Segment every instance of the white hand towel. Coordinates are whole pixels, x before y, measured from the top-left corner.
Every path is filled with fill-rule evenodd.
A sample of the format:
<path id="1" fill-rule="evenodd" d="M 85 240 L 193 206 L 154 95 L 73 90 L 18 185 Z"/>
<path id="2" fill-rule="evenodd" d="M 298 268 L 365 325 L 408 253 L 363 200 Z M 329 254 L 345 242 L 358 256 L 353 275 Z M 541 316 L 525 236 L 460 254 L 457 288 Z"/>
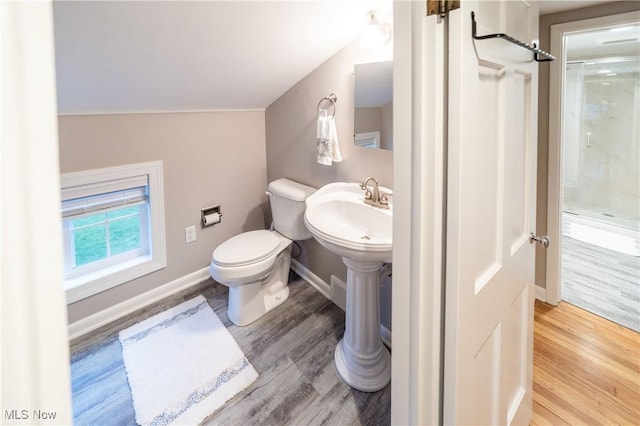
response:
<path id="1" fill-rule="evenodd" d="M 329 116 L 327 110 L 321 109 L 318 119 L 317 128 L 317 163 L 324 165 L 332 165 L 332 162 L 338 162 L 343 161 L 340 150 L 334 116 Z"/>
<path id="2" fill-rule="evenodd" d="M 335 119 L 333 116 L 328 118 L 330 131 L 330 138 L 332 145 L 332 162 L 342 162 L 342 156 L 340 150 Z"/>

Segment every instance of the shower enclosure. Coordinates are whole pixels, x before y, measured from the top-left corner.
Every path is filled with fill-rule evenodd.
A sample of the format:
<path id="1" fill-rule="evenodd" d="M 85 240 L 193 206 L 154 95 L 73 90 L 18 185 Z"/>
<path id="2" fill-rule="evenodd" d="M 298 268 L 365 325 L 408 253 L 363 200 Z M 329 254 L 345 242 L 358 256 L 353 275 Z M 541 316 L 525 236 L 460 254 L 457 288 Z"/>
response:
<path id="1" fill-rule="evenodd" d="M 589 241 L 595 244 L 635 255 L 639 255 L 638 238 L 640 230 L 640 61 L 636 58 L 601 58 L 597 60 L 568 62 L 565 69 L 563 138 L 564 212 L 564 234 L 580 232 L 599 241 Z"/>
<path id="2" fill-rule="evenodd" d="M 561 291 L 563 300 L 640 332 L 640 206 L 640 61 L 638 56 L 607 56 L 594 59 L 571 58 L 568 51 L 564 79 L 562 138 L 563 209 L 562 216 L 562 280 Z M 610 30 L 604 30 L 590 39 L 592 43 L 606 38 Z"/>

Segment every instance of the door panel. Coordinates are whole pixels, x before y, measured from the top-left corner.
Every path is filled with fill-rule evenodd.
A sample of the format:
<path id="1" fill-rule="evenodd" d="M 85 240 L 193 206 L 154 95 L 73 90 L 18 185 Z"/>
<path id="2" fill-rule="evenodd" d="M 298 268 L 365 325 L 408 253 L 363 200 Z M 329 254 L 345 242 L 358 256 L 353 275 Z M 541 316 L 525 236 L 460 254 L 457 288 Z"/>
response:
<path id="1" fill-rule="evenodd" d="M 527 300 L 528 296 L 524 290 L 510 307 L 503 322 L 504 326 L 502 351 L 501 356 L 503 360 L 502 386 L 505 399 L 502 403 L 507 405 L 500 411 L 504 412 L 506 410 L 508 419 L 512 418 L 520 405 L 526 393 L 526 348 L 527 330 L 526 326 L 527 320 Z"/>
<path id="2" fill-rule="evenodd" d="M 535 221 L 537 64 L 529 51 L 502 40 L 473 41 L 471 35 L 471 11 L 475 11 L 478 35 L 505 32 L 528 43 L 537 38 L 537 12 L 527 1 L 464 1 L 458 10 L 450 13 L 449 68 L 449 130 L 445 336 L 444 423 L 450 424 L 528 424 L 531 417 L 531 394 L 534 282 L 534 247 L 527 241 Z"/>
<path id="3" fill-rule="evenodd" d="M 508 236 L 512 255 L 519 249 L 522 244 L 528 242 L 528 237 L 531 227 L 528 213 L 530 209 L 529 203 L 531 199 L 529 176 L 530 172 L 527 161 L 528 153 L 526 149 L 530 145 L 529 136 L 530 119 L 531 115 L 529 108 L 531 100 L 531 73 L 516 70 L 509 74 L 508 89 L 510 93 L 508 111 L 513 120 L 507 129 L 508 133 L 506 141 L 523 141 L 523 143 L 506 143 L 505 156 L 506 175 L 510 177 L 505 182 L 506 197 L 513 204 L 514 208 L 506 209 L 506 219 L 508 226 Z"/>
<path id="4" fill-rule="evenodd" d="M 473 382 L 474 387 L 473 391 L 476 396 L 473 401 L 474 421 L 477 424 L 489 425 L 498 423 L 499 419 L 498 413 L 499 395 L 499 376 L 500 366 L 498 362 L 500 352 L 501 328 L 499 324 L 490 334 L 486 341 L 482 344 L 478 352 L 474 357 L 474 368 L 475 376 Z"/>
<path id="5" fill-rule="evenodd" d="M 485 144 L 474 144 L 469 147 L 469 155 L 463 165 L 468 172 L 463 174 L 465 192 L 462 195 L 465 208 L 474 210 L 474 216 L 465 222 L 463 232 L 470 236 L 470 243 L 475 247 L 483 247 L 470 259 L 473 263 L 466 273 L 473 274 L 468 278 L 474 280 L 476 292 L 480 291 L 500 268 L 500 251 L 501 233 L 499 228 L 502 197 L 498 191 L 482 191 L 481 188 L 495 188 L 499 185 L 502 166 L 501 156 L 503 137 L 498 126 L 492 124 L 501 120 L 503 114 L 501 110 L 503 103 L 500 95 L 503 82 L 503 75 L 501 71 L 485 67 L 478 67 L 478 93 L 474 100 L 479 115 L 474 133 L 486 136 Z M 480 157 L 484 161 L 474 161 Z M 484 155 L 489 151 L 493 155 Z"/>

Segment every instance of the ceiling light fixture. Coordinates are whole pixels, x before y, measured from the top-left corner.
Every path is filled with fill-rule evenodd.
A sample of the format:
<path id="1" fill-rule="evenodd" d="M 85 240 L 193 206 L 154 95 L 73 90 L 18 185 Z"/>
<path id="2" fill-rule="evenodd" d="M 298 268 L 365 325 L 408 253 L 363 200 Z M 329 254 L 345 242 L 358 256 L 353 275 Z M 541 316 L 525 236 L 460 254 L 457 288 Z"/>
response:
<path id="1" fill-rule="evenodd" d="M 388 23 L 380 22 L 374 12 L 370 12 L 368 20 L 362 35 L 362 45 L 366 47 L 373 48 L 381 47 L 388 43 L 391 38 L 391 25 Z"/>

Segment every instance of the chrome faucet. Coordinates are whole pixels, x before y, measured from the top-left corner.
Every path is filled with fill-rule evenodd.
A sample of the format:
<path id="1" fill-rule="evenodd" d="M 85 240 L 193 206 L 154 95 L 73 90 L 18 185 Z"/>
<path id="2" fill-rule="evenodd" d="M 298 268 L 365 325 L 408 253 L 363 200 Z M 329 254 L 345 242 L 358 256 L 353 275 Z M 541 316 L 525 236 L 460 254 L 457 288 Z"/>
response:
<path id="1" fill-rule="evenodd" d="M 361 189 L 365 190 L 364 202 L 374 207 L 385 209 L 388 209 L 389 207 L 387 194 L 379 190 L 378 182 L 375 178 L 371 177 L 367 177 L 360 185 Z M 373 181 L 372 192 L 369 188 L 369 181 Z"/>

